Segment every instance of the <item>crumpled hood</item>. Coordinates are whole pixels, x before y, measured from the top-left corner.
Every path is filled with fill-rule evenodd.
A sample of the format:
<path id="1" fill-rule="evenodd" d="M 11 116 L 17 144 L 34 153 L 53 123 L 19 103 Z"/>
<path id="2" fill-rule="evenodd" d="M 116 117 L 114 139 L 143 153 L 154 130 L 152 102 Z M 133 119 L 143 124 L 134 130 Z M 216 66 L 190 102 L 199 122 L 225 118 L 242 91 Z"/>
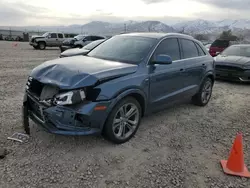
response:
<path id="1" fill-rule="evenodd" d="M 86 55 L 89 51 L 89 50 L 82 48 L 72 48 L 74 49 L 69 49 L 61 53 L 61 56 L 66 57 L 78 55 Z"/>
<path id="2" fill-rule="evenodd" d="M 48 61 L 38 66 L 32 70 L 30 76 L 39 81 L 45 84 L 49 84 L 58 86 L 59 88 L 64 90 L 81 88 L 83 87 L 95 85 L 98 81 L 102 81 L 134 73 L 137 69 L 137 65 L 130 64 L 111 61 L 105 60 L 84 56 L 75 56 L 73 57 L 59 58 L 54 60 Z"/>
<path id="3" fill-rule="evenodd" d="M 215 62 L 218 64 L 224 64 L 222 63 L 232 64 L 243 65 L 241 66 L 248 64 L 250 64 L 250 59 L 249 57 L 235 56 L 225 56 L 219 55 L 215 58 Z"/>

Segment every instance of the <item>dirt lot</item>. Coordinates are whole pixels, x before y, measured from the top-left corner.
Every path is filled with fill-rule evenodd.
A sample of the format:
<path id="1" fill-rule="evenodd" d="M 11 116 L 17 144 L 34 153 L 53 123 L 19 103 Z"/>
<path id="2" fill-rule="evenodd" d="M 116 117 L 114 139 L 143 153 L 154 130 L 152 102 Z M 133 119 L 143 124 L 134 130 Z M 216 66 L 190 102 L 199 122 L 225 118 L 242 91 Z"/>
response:
<path id="1" fill-rule="evenodd" d="M 204 188 L 208 187 L 215 188 L 225 188 L 250 187 L 250 180 L 243 178 L 233 177 L 224 175 L 219 163 L 220 159 L 227 159 L 233 141 L 238 131 L 242 131 L 244 135 L 245 162 L 250 170 L 250 121 L 249 117 L 250 111 L 250 86 L 246 85 L 223 82 L 216 82 L 212 99 L 207 107 L 201 108 L 188 103 L 177 105 L 170 109 L 152 115 L 143 119 L 142 123 L 135 137 L 129 142 L 122 145 L 114 145 L 100 137 L 73 137 L 53 135 L 45 132 L 31 122 L 31 132 L 32 136 L 28 143 L 20 144 L 6 139 L 16 131 L 22 131 L 21 118 L 21 108 L 24 89 L 27 77 L 32 68 L 46 60 L 57 58 L 59 54 L 59 49 L 50 49 L 42 51 L 34 50 L 26 43 L 19 43 L 16 47 L 10 42 L 0 42 L 0 132 L 0 147 L 8 149 L 8 154 L 5 159 L 0 160 L 0 187 L 6 188 L 19 187 L 45 188 L 93 187 L 97 188 L 108 187 L 167 187 Z"/>

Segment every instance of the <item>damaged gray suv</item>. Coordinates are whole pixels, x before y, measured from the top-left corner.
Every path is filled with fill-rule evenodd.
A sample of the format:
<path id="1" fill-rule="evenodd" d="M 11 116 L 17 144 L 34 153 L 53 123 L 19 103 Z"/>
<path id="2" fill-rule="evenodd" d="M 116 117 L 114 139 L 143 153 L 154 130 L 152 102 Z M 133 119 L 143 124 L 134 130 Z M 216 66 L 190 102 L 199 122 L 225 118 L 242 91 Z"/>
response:
<path id="1" fill-rule="evenodd" d="M 141 119 L 144 115 L 164 108 L 171 103 L 182 100 L 184 98 L 192 98 L 193 103 L 200 106 L 204 106 L 209 102 L 212 92 L 214 81 L 214 61 L 205 48 L 200 42 L 189 36 L 180 34 L 148 33 L 133 33 L 114 36 L 101 44 L 91 51 L 85 56 L 80 56 L 61 58 L 45 62 L 32 70 L 28 79 L 23 104 L 23 122 L 26 132 L 30 134 L 29 118 L 51 133 L 69 135 L 79 135 L 102 134 L 114 143 L 123 143 L 129 140 L 136 132 L 139 126 Z"/>

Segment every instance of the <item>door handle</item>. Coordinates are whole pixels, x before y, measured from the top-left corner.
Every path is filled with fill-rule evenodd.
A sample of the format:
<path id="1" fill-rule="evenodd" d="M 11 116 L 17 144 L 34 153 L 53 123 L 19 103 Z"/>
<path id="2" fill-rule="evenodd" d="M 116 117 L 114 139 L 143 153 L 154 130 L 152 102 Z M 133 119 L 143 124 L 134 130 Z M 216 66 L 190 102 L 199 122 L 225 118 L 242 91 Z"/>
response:
<path id="1" fill-rule="evenodd" d="M 182 68 L 179 70 L 182 72 L 185 70 Z"/>
<path id="2" fill-rule="evenodd" d="M 205 66 L 205 63 L 203 63 L 202 66 Z"/>

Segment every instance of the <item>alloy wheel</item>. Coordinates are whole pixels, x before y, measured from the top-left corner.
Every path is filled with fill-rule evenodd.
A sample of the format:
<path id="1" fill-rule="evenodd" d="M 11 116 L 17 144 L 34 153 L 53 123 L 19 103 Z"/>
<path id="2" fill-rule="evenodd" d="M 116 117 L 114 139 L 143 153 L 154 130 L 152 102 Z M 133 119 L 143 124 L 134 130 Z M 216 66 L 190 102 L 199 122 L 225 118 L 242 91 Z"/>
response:
<path id="1" fill-rule="evenodd" d="M 116 113 L 114 117 L 112 127 L 114 135 L 119 139 L 125 139 L 129 137 L 133 134 L 137 127 L 139 123 L 140 115 L 138 107 L 135 104 L 131 103 L 127 103 L 120 107 L 118 111 Z"/>
<path id="2" fill-rule="evenodd" d="M 201 98 L 203 103 L 207 103 L 209 100 L 211 96 L 212 92 L 212 83 L 209 81 L 207 81 L 204 85 L 202 92 Z"/>

